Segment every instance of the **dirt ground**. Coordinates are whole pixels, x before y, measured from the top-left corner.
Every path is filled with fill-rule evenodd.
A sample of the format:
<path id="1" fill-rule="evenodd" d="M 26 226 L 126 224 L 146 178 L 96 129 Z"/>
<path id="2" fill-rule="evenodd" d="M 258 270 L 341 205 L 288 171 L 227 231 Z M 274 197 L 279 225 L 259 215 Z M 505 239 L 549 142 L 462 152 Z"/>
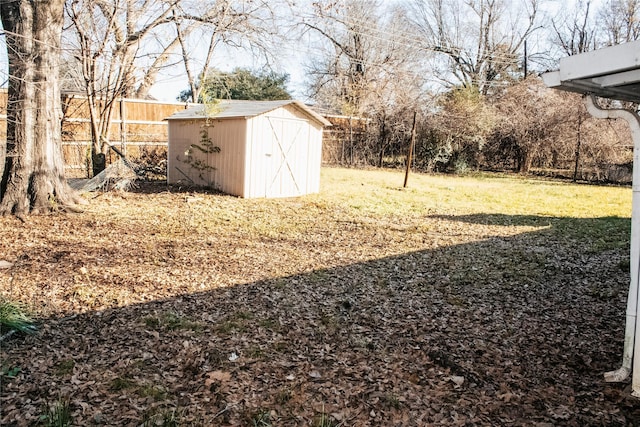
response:
<path id="1" fill-rule="evenodd" d="M 0 259 L 14 263 L 10 269 L 0 269 L 0 295 L 27 305 L 37 316 L 38 332 L 33 335 L 14 334 L 1 342 L 0 425 L 46 425 L 48 410 L 68 401 L 73 425 L 318 426 L 610 426 L 640 425 L 640 400 L 630 397 L 630 384 L 605 384 L 602 373 L 620 367 L 628 275 L 628 241 L 611 245 L 607 237 L 628 234 L 629 218 L 570 219 L 515 215 L 469 214 L 429 210 L 414 216 L 394 216 L 352 211 L 320 197 L 259 201 L 148 186 L 136 192 L 93 195 L 85 213 L 31 217 L 24 223 L 12 217 L 0 218 Z"/>

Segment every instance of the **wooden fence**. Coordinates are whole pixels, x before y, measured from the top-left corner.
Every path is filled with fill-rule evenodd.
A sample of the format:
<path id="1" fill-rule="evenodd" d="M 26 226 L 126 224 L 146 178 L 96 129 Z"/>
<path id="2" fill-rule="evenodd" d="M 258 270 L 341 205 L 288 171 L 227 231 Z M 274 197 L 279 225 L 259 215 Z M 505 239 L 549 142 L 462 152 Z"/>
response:
<path id="1" fill-rule="evenodd" d="M 324 129 L 323 136 L 323 144 L 322 161 L 326 164 L 353 165 L 357 163 L 355 159 L 355 152 L 362 141 L 366 138 L 368 130 L 369 120 L 365 118 L 339 115 L 323 115 L 333 125 Z"/>
<path id="2" fill-rule="evenodd" d="M 189 104 L 177 102 L 168 103 L 156 101 L 124 98 L 116 101 L 111 126 L 109 130 L 109 142 L 133 161 L 158 162 L 166 159 L 168 140 L 168 127 L 165 118 L 180 110 L 187 108 Z M 77 94 L 63 93 L 61 97 L 61 105 L 63 113 L 62 128 L 63 151 L 65 162 L 65 170 L 67 177 L 78 178 L 91 176 L 87 160 L 90 148 L 91 132 L 87 97 Z M 323 163 L 334 164 L 354 164 L 354 150 L 366 134 L 369 120 L 363 118 L 334 115 L 324 115 L 333 125 L 323 131 Z M 0 139 L 6 139 L 6 119 L 7 93 L 6 89 L 0 89 Z M 107 157 L 107 164 L 117 160 L 117 154 L 109 150 Z"/>
<path id="3" fill-rule="evenodd" d="M 124 98 L 116 101 L 108 136 L 110 143 L 134 160 L 147 156 L 166 158 L 166 154 L 168 142 L 168 133 L 167 122 L 163 120 L 176 112 L 186 108 L 188 104 L 176 102 L 171 103 L 147 100 L 131 99 Z M 65 93 L 61 95 L 61 105 L 63 113 L 62 129 L 63 150 L 67 177 L 85 177 L 89 175 L 87 157 L 90 147 L 91 131 L 87 98 L 81 95 Z M 0 138 L 6 139 L 6 118 L 7 94 L 6 89 L 0 92 Z M 116 160 L 116 154 L 111 152 L 107 156 L 107 163 Z"/>

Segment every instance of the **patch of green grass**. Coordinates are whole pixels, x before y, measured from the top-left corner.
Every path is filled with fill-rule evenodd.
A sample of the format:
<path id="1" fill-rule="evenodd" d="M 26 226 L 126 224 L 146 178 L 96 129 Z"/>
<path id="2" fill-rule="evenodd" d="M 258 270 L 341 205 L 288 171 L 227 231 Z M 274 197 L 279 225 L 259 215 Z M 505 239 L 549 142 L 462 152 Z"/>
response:
<path id="1" fill-rule="evenodd" d="M 399 398 L 394 394 L 386 394 L 384 398 L 385 403 L 390 407 L 396 409 L 400 409 L 401 405 L 401 402 Z"/>
<path id="2" fill-rule="evenodd" d="M 265 355 L 264 350 L 262 349 L 258 346 L 251 346 L 247 351 L 246 355 L 250 358 L 255 359 L 260 359 L 264 357 Z"/>
<path id="3" fill-rule="evenodd" d="M 281 289 L 280 290 L 284 289 L 287 285 L 287 281 L 282 279 L 278 279 L 273 282 L 273 286 L 277 289 Z"/>
<path id="4" fill-rule="evenodd" d="M 324 283 L 329 280 L 329 277 L 327 272 L 323 270 L 317 270 L 310 273 L 309 272 L 308 279 L 313 283 Z"/>
<path id="5" fill-rule="evenodd" d="M 337 425 L 331 416 L 327 414 L 323 411 L 323 412 L 319 414 L 314 418 L 313 427 L 337 427 Z"/>
<path id="6" fill-rule="evenodd" d="M 233 332 L 244 333 L 248 328 L 248 324 L 250 320 L 253 320 L 254 315 L 250 312 L 241 310 L 234 313 L 228 316 L 227 319 L 221 322 L 216 326 L 216 330 L 221 333 L 228 334 Z"/>
<path id="7" fill-rule="evenodd" d="M 35 332 L 36 328 L 32 319 L 25 308 L 19 303 L 10 301 L 0 297 L 0 333 L 4 333 L 13 330 L 30 334 Z"/>
<path id="8" fill-rule="evenodd" d="M 13 366 L 9 367 L 2 367 L 0 370 L 0 377 L 12 378 L 16 378 L 19 373 L 22 372 L 22 368 L 18 366 Z"/>
<path id="9" fill-rule="evenodd" d="M 47 427 L 68 427 L 72 425 L 72 419 L 69 401 L 65 399 L 66 400 L 59 400 L 52 405 L 47 404 L 46 413 L 38 418 L 41 425 Z"/>
<path id="10" fill-rule="evenodd" d="M 241 320 L 249 320 L 254 318 L 252 317 L 254 317 L 252 313 L 247 311 L 238 311 L 232 315 L 233 320 L 234 319 Z"/>
<path id="11" fill-rule="evenodd" d="M 167 394 L 166 390 L 160 386 L 150 385 L 143 385 L 136 389 L 136 394 L 141 397 L 149 397 L 156 401 L 160 401 L 166 398 Z"/>
<path id="12" fill-rule="evenodd" d="M 178 427 L 184 424 L 182 422 L 183 411 L 173 408 L 169 408 L 167 409 L 156 409 L 150 412 L 146 412 L 143 416 L 141 427 Z"/>
<path id="13" fill-rule="evenodd" d="M 146 316 L 143 320 L 147 328 L 156 330 L 160 329 L 164 329 L 172 331 L 179 330 L 189 330 L 197 332 L 202 331 L 202 325 L 198 322 L 192 321 L 185 317 L 174 312 L 166 312 L 159 316 Z"/>
<path id="14" fill-rule="evenodd" d="M 136 387 L 136 383 L 133 381 L 129 379 L 120 377 L 117 377 L 112 380 L 109 388 L 113 391 L 122 391 L 128 389 L 132 389 L 132 388 Z"/>
<path id="15" fill-rule="evenodd" d="M 160 320 L 158 317 L 150 316 L 143 319 L 145 324 L 147 328 L 155 330 L 160 328 L 161 326 Z"/>
<path id="16" fill-rule="evenodd" d="M 220 333 L 227 334 L 231 333 L 235 331 L 241 333 L 246 331 L 246 325 L 232 320 L 221 322 L 221 323 L 217 325 L 215 329 Z"/>
<path id="17" fill-rule="evenodd" d="M 574 219 L 562 219 L 555 224 L 552 232 L 558 233 L 564 238 L 572 239 L 580 242 L 584 244 L 587 251 L 593 253 L 597 253 L 609 250 L 628 247 L 630 238 L 630 229 L 631 223 L 628 218 L 612 217 L 602 217 L 598 218 Z"/>
<path id="18" fill-rule="evenodd" d="M 54 374 L 58 376 L 63 376 L 71 374 L 75 365 L 75 361 L 72 359 L 67 359 L 61 361 L 57 363 L 54 370 Z"/>
<path id="19" fill-rule="evenodd" d="M 278 331 L 281 329 L 281 325 L 277 319 L 268 318 L 266 319 L 261 319 L 258 323 L 259 326 L 267 330 L 274 331 Z"/>
<path id="20" fill-rule="evenodd" d="M 501 214 L 509 216 L 524 215 L 539 217 L 561 217 L 568 218 L 629 217 L 631 210 L 631 188 L 623 187 L 585 185 L 507 175 L 485 174 L 474 174 L 465 176 L 439 175 L 413 173 L 410 177 L 408 189 L 402 189 L 404 170 L 367 170 L 332 168 L 322 168 L 322 192 L 316 198 L 317 202 L 346 207 L 361 214 L 365 213 L 375 216 L 389 216 L 410 217 L 421 216 L 428 212 L 448 212 L 458 215 L 479 213 L 488 214 Z"/>

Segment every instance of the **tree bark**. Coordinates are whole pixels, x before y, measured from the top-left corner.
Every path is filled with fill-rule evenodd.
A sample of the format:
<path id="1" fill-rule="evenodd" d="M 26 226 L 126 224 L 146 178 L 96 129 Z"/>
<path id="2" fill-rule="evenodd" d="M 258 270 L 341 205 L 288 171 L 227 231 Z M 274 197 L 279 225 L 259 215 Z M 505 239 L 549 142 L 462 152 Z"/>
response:
<path id="1" fill-rule="evenodd" d="M 0 215 L 13 214 L 18 215 L 49 212 L 54 209 L 73 210 L 80 199 L 66 182 L 64 175 L 64 165 L 61 148 L 61 121 L 62 115 L 59 83 L 60 41 L 63 22 L 63 10 L 64 0 L 17 0 L 0 3 L 0 13 L 5 33 L 9 64 L 9 79 L 7 117 L 7 143 L 0 147 L 1 172 L 0 191 Z"/>

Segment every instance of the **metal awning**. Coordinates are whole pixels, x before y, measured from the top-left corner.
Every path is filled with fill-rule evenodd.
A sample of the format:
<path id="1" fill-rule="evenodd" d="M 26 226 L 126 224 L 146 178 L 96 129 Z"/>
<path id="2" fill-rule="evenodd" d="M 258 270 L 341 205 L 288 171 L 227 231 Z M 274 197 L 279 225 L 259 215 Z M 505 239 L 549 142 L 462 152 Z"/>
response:
<path id="1" fill-rule="evenodd" d="M 596 96 L 632 102 L 640 103 L 640 41 L 635 41 L 572 56 L 561 59 L 559 70 L 542 74 L 543 81 L 548 87 L 583 94 L 592 94 Z"/>
<path id="2" fill-rule="evenodd" d="M 607 119 L 618 118 L 626 120 L 630 126 L 634 147 L 632 208 L 630 258 L 630 280 L 626 313 L 625 336 L 622 365 L 619 369 L 604 374 L 605 380 L 611 382 L 620 382 L 632 375 L 632 395 L 640 397 L 640 314 L 639 292 L 640 288 L 640 116 L 637 111 L 621 109 L 604 109 L 597 105 L 595 96 L 640 103 L 640 40 L 560 59 L 560 69 L 542 74 L 543 80 L 548 87 L 588 95 L 585 99 L 586 108 L 594 117 Z"/>

